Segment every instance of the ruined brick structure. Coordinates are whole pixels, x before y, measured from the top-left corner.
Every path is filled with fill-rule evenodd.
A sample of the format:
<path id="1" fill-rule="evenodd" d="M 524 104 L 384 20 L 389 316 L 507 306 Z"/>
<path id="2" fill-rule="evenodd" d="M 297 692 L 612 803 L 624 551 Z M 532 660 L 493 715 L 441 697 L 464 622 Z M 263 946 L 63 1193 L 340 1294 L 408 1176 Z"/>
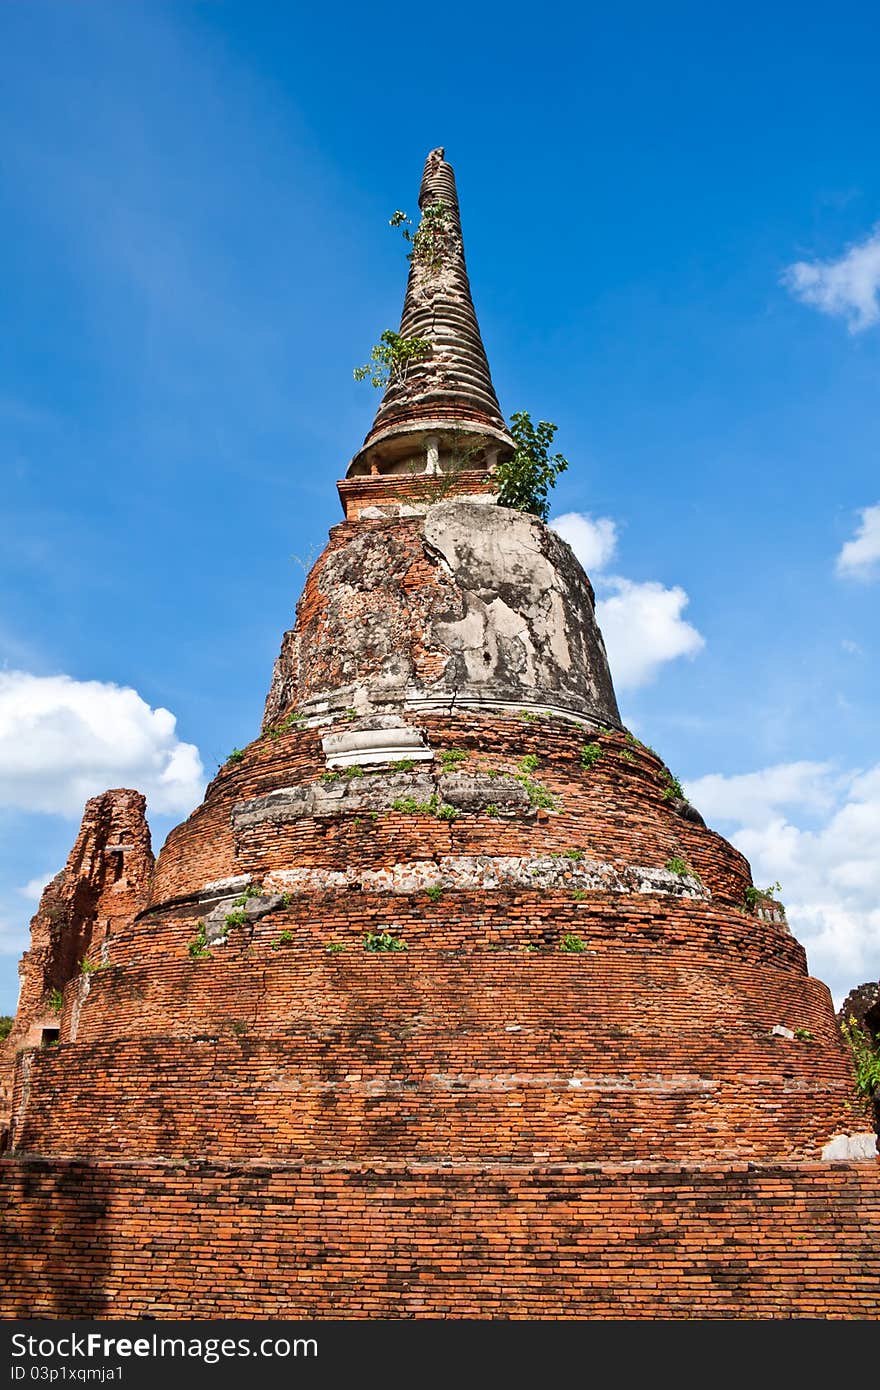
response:
<path id="1" fill-rule="evenodd" d="M 432 354 L 388 387 L 374 426 L 339 486 L 345 515 L 311 573 L 274 671 L 262 733 L 211 782 L 202 805 L 172 833 L 153 867 L 141 797 L 113 791 L 91 801 L 69 866 L 45 891 L 23 966 L 20 1012 L 7 1048 L 7 1146 L 2 1165 L 4 1315 L 162 1317 L 876 1317 L 880 1271 L 880 1180 L 871 1120 L 854 1099 L 852 1069 L 825 986 L 811 978 L 779 905 L 752 893 L 748 863 L 681 798 L 664 762 L 622 728 L 587 577 L 567 545 L 535 518 L 496 506 L 492 470 L 513 449 L 497 404 L 468 288 L 452 170 L 437 150 L 428 157 L 420 205 L 443 210 L 440 254 L 413 256 L 401 330 L 430 340 Z"/>
<path id="2" fill-rule="evenodd" d="M 875 1041 L 880 1040 L 880 982 L 867 982 L 851 990 L 838 1012 L 838 1020 L 848 1022 L 854 1019 L 857 1025 L 867 1032 Z"/>

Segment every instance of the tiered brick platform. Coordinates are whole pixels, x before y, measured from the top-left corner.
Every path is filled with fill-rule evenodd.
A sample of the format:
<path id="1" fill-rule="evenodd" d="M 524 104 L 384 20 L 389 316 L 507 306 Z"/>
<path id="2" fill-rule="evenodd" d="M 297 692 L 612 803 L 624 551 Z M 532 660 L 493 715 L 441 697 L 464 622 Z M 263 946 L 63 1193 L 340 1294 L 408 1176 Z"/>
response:
<path id="1" fill-rule="evenodd" d="M 347 1316 L 680 1317 L 875 1316 L 880 1266 L 877 1164 L 821 1162 L 831 1137 L 865 1129 L 826 987 L 807 977 L 804 954 L 775 908 L 745 909 L 748 865 L 723 839 L 672 807 L 663 763 L 621 732 L 590 732 L 566 719 L 468 713 L 419 719 L 436 759 L 431 776 L 519 789 L 522 762 L 556 807 L 461 812 L 450 822 L 424 810 L 394 809 L 425 768 L 328 775 L 321 747 L 326 724 L 269 731 L 216 777 L 203 806 L 168 839 L 142 911 L 88 942 L 88 970 L 66 984 L 58 1045 L 21 1053 L 11 1105 L 13 1157 L 4 1160 L 6 1312 L 93 1316 Z M 335 814 L 263 821 L 235 833 L 234 818 L 280 787 L 314 787 L 342 798 Z M 189 953 L 202 923 L 230 915 L 246 882 L 260 888 L 205 956 Z M 367 933 L 391 930 L 406 950 L 365 951 Z M 580 760 L 585 741 L 602 749 L 590 768 Z M 694 876 L 664 869 L 680 859 Z"/>

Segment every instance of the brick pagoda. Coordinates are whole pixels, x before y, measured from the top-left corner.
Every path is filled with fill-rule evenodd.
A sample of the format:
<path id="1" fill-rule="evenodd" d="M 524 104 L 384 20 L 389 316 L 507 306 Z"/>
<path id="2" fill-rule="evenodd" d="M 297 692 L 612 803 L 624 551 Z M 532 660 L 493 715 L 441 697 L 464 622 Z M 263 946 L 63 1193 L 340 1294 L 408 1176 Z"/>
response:
<path id="1" fill-rule="evenodd" d="M 588 578 L 566 544 L 534 516 L 497 506 L 493 470 L 513 449 L 495 394 L 468 286 L 453 172 L 438 149 L 429 155 L 419 201 L 432 238 L 415 244 L 400 333 L 428 341 L 431 352 L 389 385 L 370 433 L 338 486 L 345 515 L 309 576 L 274 671 L 262 733 L 216 775 L 200 805 L 153 859 L 141 795 L 113 790 L 91 800 L 68 865 L 46 889 L 33 925 L 15 1028 L 4 1048 L 4 1317 L 698 1318 L 876 1317 L 880 1303 L 880 1173 L 870 1119 L 854 1097 L 852 1069 L 825 986 L 812 978 L 778 904 L 753 893 L 748 863 L 688 805 L 661 759 L 622 728 Z"/>

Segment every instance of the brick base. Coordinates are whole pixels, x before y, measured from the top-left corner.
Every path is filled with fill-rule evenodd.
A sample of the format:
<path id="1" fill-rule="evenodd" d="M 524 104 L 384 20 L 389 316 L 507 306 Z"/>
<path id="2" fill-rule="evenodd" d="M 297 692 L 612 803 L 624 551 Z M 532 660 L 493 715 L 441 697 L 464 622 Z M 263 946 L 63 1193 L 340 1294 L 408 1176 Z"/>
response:
<path id="1" fill-rule="evenodd" d="M 0 1165 L 0 1202 L 3 1208 L 4 1316 L 156 1318 L 498 1318 L 569 1319 L 734 1318 L 877 1318 L 880 1305 L 880 1165 L 794 1165 L 786 1168 L 545 1168 L 508 1166 L 230 1167 L 5 1160 Z"/>

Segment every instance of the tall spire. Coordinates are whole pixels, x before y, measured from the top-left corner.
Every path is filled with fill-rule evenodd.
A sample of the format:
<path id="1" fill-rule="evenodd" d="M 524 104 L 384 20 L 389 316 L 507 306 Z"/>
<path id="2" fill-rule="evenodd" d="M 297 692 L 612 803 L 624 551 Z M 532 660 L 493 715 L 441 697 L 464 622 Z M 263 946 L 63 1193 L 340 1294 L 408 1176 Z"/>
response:
<path id="1" fill-rule="evenodd" d="M 419 195 L 422 218 L 413 244 L 408 281 L 399 331 L 402 337 L 430 343 L 429 355 L 409 366 L 405 376 L 391 378 L 362 449 L 349 466 L 349 475 L 371 471 L 398 470 L 405 455 L 424 455 L 423 441 L 428 440 L 427 459 L 442 458 L 444 434 L 460 443 L 463 434 L 469 437 L 467 452 L 472 459 L 481 443 L 484 447 L 483 465 L 491 466 L 501 450 L 508 452 L 513 446 L 500 410 L 473 304 L 466 267 L 454 171 L 444 158 L 444 148 L 436 148 L 427 157 Z"/>

